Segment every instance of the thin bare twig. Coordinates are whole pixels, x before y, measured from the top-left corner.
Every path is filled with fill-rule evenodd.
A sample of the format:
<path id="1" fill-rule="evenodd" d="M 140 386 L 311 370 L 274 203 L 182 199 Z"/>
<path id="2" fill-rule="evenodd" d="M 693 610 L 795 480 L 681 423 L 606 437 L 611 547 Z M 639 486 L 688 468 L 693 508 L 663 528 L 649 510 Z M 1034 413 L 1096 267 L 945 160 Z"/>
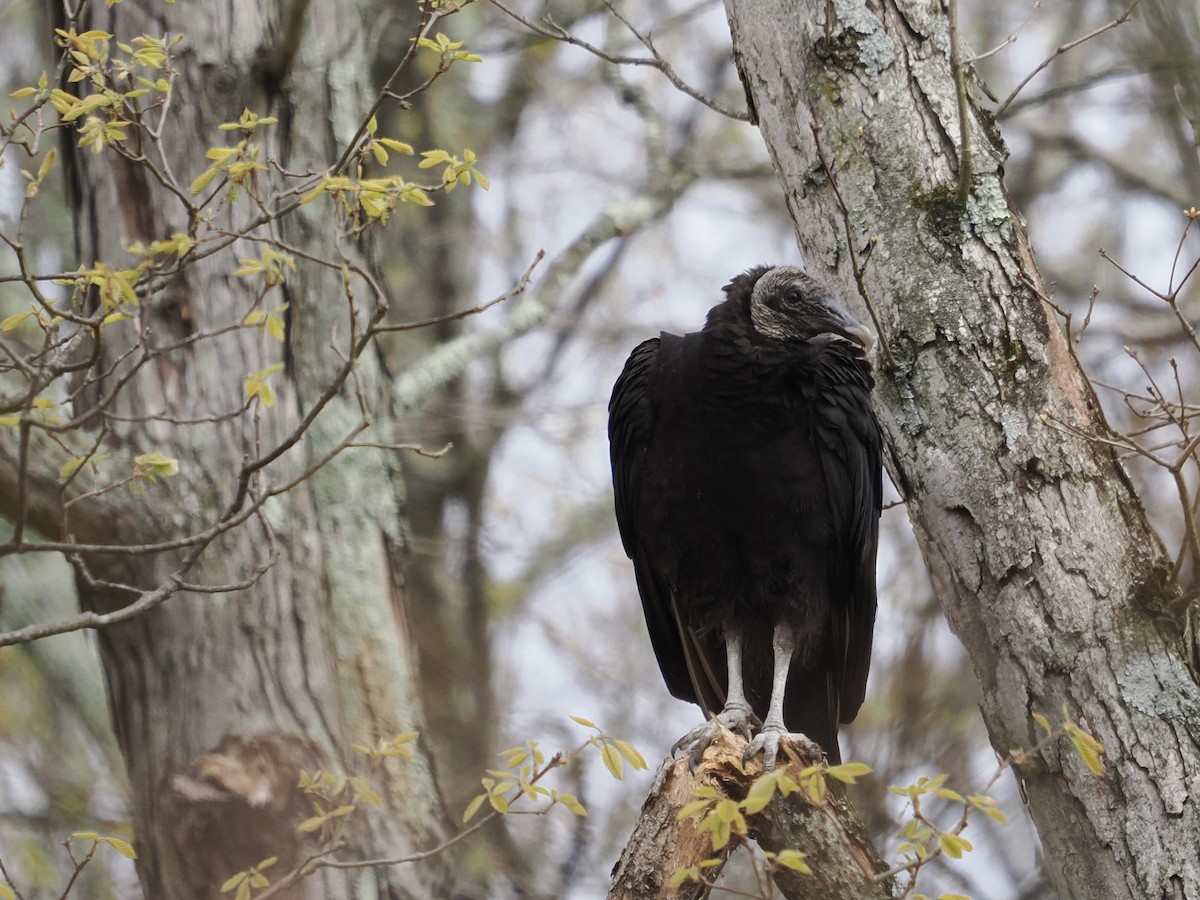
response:
<path id="1" fill-rule="evenodd" d="M 12 892 L 16 900 L 26 900 L 16 886 L 4 865 L 2 857 L 0 857 L 0 877 L 2 877 L 6 885 Z"/>
<path id="2" fill-rule="evenodd" d="M 1059 46 L 1056 50 L 1029 73 L 998 106 L 994 113 L 996 118 L 1000 118 L 1011 103 L 1030 81 L 1053 62 L 1053 60 L 1080 45 L 1129 21 L 1132 13 L 1142 0 L 1133 0 L 1130 6 L 1113 20 L 1089 33 L 1075 40 Z"/>
<path id="3" fill-rule="evenodd" d="M 427 450 L 423 446 L 415 444 L 399 443 L 356 442 L 351 444 L 349 448 L 366 448 L 393 451 L 411 452 L 423 457 L 433 459 L 439 459 L 445 456 L 455 445 L 449 441 L 436 451 Z"/>
<path id="4" fill-rule="evenodd" d="M 539 249 L 533 260 L 523 273 L 515 286 L 508 291 L 486 302 L 467 309 L 406 323 L 392 324 L 394 325 L 381 324 L 374 327 L 373 333 L 400 332 L 423 328 L 476 315 L 520 294 L 526 290 L 534 270 L 544 258 L 546 251 Z"/>
<path id="5" fill-rule="evenodd" d="M 637 30 L 616 8 L 610 0 L 604 0 L 606 7 L 650 53 L 650 57 L 619 55 L 612 54 L 592 44 L 560 25 L 547 13 L 540 22 L 536 22 L 516 12 L 498 0 L 490 0 L 493 6 L 537 35 L 580 48 L 602 60 L 615 65 L 646 66 L 658 70 L 680 91 L 720 114 L 739 121 L 751 121 L 749 112 L 732 109 L 688 84 L 678 75 L 670 64 L 655 48 L 650 38 Z"/>
<path id="6" fill-rule="evenodd" d="M 959 208 L 965 209 L 970 198 L 972 174 L 972 158 L 970 142 L 969 109 L 965 79 L 965 70 L 961 59 L 960 38 L 958 19 L 958 0 L 949 0 L 948 13 L 950 36 L 950 62 L 955 88 L 957 108 L 960 130 L 960 145 L 957 200 Z"/>
<path id="7" fill-rule="evenodd" d="M 984 60 L 998 53 L 1006 47 L 1016 42 L 1021 32 L 1041 5 L 1041 0 L 1035 0 L 1024 18 L 1017 27 L 1002 43 L 991 49 L 970 58 L 964 62 L 971 64 Z"/>

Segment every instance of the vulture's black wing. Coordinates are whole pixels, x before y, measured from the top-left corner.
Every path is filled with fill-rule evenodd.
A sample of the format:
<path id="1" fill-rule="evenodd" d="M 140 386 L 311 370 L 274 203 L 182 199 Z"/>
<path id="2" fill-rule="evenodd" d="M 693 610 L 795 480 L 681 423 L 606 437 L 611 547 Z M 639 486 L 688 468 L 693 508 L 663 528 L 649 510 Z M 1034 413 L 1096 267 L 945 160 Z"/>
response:
<path id="1" fill-rule="evenodd" d="M 652 338 L 635 347 L 614 387 L 609 406 L 609 439 L 617 522 L 625 551 L 632 561 L 651 642 L 669 692 L 677 698 L 700 704 L 705 710 L 719 710 L 723 701 L 723 667 L 719 673 L 712 671 L 713 660 L 697 646 L 695 635 L 684 631 L 675 607 L 674 589 L 669 577 L 650 563 L 639 526 L 638 503 L 645 490 L 653 490 L 653 485 L 647 485 L 647 456 L 656 426 L 661 356 L 679 354 L 681 341 L 677 336 L 664 334 L 662 339 Z"/>
<path id="2" fill-rule="evenodd" d="M 873 628 L 877 605 L 875 573 L 882 491 L 881 435 L 870 405 L 870 371 L 838 352 L 822 355 L 819 378 L 823 386 L 818 403 L 817 430 L 822 447 L 819 458 L 831 501 L 832 530 L 840 544 L 833 558 L 831 593 L 837 600 L 831 615 L 831 649 L 833 653 L 833 686 L 839 696 L 838 720 L 842 724 L 853 721 L 863 701 L 871 655 Z"/>
<path id="3" fill-rule="evenodd" d="M 614 386 L 609 405 L 609 424 L 608 431 L 613 479 L 616 517 L 625 552 L 632 557 L 637 540 L 633 511 L 633 504 L 640 488 L 646 452 L 655 425 L 655 413 L 652 387 L 660 346 L 660 338 L 651 338 L 638 345 L 632 352 Z"/>

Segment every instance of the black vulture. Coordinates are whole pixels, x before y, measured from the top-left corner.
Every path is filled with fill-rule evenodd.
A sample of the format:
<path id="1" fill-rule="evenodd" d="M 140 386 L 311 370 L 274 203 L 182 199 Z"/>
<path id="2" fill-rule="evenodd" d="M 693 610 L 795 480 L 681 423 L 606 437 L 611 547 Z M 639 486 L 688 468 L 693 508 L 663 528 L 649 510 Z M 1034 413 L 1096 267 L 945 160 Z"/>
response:
<path id="1" fill-rule="evenodd" d="M 690 748 L 693 765 L 720 731 L 712 717 L 750 739 L 747 758 L 763 751 L 766 768 L 773 768 L 781 736 L 798 732 L 819 744 L 833 764 L 840 761 L 837 727 L 854 719 L 864 699 L 876 606 L 875 568 L 882 489 L 881 436 L 871 406 L 870 332 L 850 316 L 828 287 L 794 266 L 759 267 L 733 278 L 702 330 L 682 336 L 664 333 L 635 347 L 615 385 L 609 407 L 609 434 L 617 519 L 626 554 L 631 558 L 654 651 L 670 694 L 699 705 L 710 720 L 681 739 L 674 749 Z"/>

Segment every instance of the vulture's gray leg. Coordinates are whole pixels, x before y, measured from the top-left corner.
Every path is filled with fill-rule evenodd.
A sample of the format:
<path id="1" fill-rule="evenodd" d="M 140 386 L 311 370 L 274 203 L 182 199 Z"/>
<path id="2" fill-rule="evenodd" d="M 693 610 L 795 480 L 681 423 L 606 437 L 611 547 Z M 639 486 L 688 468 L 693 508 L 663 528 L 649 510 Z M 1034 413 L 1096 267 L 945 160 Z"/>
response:
<path id="1" fill-rule="evenodd" d="M 742 667 L 742 634 L 739 628 L 729 627 L 724 629 L 727 663 L 727 683 L 726 700 L 722 710 L 709 721 L 691 730 L 672 746 L 672 755 L 684 749 L 689 750 L 689 764 L 693 772 L 699 764 L 704 752 L 718 737 L 722 727 L 740 734 L 748 740 L 753 729 L 759 723 L 744 695 Z"/>
<path id="2" fill-rule="evenodd" d="M 759 732 L 748 746 L 744 754 L 744 760 L 748 760 L 760 752 L 764 754 L 764 770 L 769 772 L 774 768 L 781 738 L 787 737 L 806 746 L 815 746 L 806 736 L 788 732 L 783 720 L 783 702 L 791 661 L 795 647 L 795 638 L 791 626 L 780 624 L 774 628 L 772 642 L 774 664 L 771 695 L 767 715 Z"/>

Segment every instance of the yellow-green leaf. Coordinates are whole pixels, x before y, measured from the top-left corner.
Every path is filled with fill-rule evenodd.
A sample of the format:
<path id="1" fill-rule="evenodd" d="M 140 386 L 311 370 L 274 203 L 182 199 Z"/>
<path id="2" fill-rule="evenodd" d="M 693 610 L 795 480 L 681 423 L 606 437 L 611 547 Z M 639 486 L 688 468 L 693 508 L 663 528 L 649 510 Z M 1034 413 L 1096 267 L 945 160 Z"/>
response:
<path id="1" fill-rule="evenodd" d="M 257 397 L 260 403 L 265 407 L 271 407 L 275 402 L 275 393 L 267 382 L 269 377 L 283 369 L 283 364 L 274 364 L 246 377 L 244 384 L 244 388 L 247 399 L 253 399 Z"/>
<path id="2" fill-rule="evenodd" d="M 614 743 L 624 759 L 630 763 L 633 768 L 640 770 L 644 770 L 648 768 L 648 764 L 644 758 L 632 745 L 625 741 L 618 739 L 614 739 Z"/>
<path id="3" fill-rule="evenodd" d="M 310 833 L 319 829 L 327 820 L 326 816 L 322 815 L 318 815 L 309 818 L 305 820 L 298 826 L 297 831 L 301 833 Z"/>
<path id="4" fill-rule="evenodd" d="M 9 427 L 13 427 L 20 424 L 20 414 L 7 414 L 5 415 L 0 415 L 0 426 Z"/>
<path id="5" fill-rule="evenodd" d="M 71 459 L 60 468 L 60 478 L 65 479 L 78 469 L 82 465 L 87 461 L 88 456 L 78 456 Z"/>
<path id="6" fill-rule="evenodd" d="M 823 805 L 828 792 L 827 783 L 822 772 L 819 771 L 801 779 L 800 786 L 805 797 L 814 805 Z"/>
<path id="7" fill-rule="evenodd" d="M 742 802 L 742 807 L 748 814 L 755 814 L 762 811 L 770 802 L 773 797 L 777 787 L 777 781 L 773 772 L 758 777 L 752 784 L 745 798 Z"/>
<path id="8" fill-rule="evenodd" d="M 676 817 L 679 822 L 697 815 L 707 809 L 711 805 L 708 800 L 701 799 L 692 801 L 682 807 Z"/>
<path id="9" fill-rule="evenodd" d="M 28 318 L 32 317 L 35 313 L 27 311 L 28 312 L 19 313 L 11 315 L 0 322 L 0 331 L 5 332 L 12 331 Z"/>
<path id="10" fill-rule="evenodd" d="M 506 765 L 510 768 L 518 765 L 526 760 L 529 755 L 529 749 L 523 746 L 517 746 L 501 751 L 500 755 L 505 758 Z"/>
<path id="11" fill-rule="evenodd" d="M 134 461 L 137 466 L 151 468 L 155 475 L 162 477 L 170 477 L 178 474 L 179 468 L 178 460 L 157 452 L 153 452 L 135 457 Z"/>
<path id="12" fill-rule="evenodd" d="M 108 844 L 115 850 L 127 858 L 132 859 L 136 859 L 137 855 L 133 848 L 128 842 L 116 837 L 105 837 L 100 839 Z"/>
<path id="13" fill-rule="evenodd" d="M 414 149 L 411 145 L 391 138 L 380 138 L 378 142 L 382 144 L 392 151 L 405 155 L 413 155 Z"/>
<path id="14" fill-rule="evenodd" d="M 786 849 L 777 853 L 773 860 L 776 865 L 781 866 L 805 875 L 809 875 L 813 874 L 812 870 L 805 861 L 806 854 L 800 851 L 792 849 Z"/>
<path id="15" fill-rule="evenodd" d="M 36 89 L 31 87 L 24 87 L 10 93 L 10 98 L 15 99 L 23 99 L 36 93 Z"/>
<path id="16" fill-rule="evenodd" d="M 46 155 L 39 168 L 38 177 L 38 181 L 43 180 L 52 168 L 57 156 L 57 150 L 51 149 Z"/>
<path id="17" fill-rule="evenodd" d="M 845 783 L 852 784 L 856 783 L 856 779 L 872 772 L 871 766 L 857 761 L 838 765 L 830 766 L 825 770 L 827 775 Z"/>
<path id="18" fill-rule="evenodd" d="M 1048 719 L 1040 713 L 1034 712 L 1032 716 L 1035 722 L 1049 734 L 1053 731 Z"/>
<path id="19" fill-rule="evenodd" d="M 1090 734 L 1072 723 L 1066 723 L 1064 726 L 1068 733 L 1072 743 L 1087 768 L 1095 775 L 1101 775 L 1103 771 L 1103 765 L 1099 755 L 1104 752 L 1103 746 Z"/>
<path id="20" fill-rule="evenodd" d="M 686 867 L 677 869 L 673 872 L 668 882 L 668 887 L 673 891 L 675 891 L 686 882 L 693 880 L 700 880 L 700 870 L 696 867 Z"/>
<path id="21" fill-rule="evenodd" d="M 248 877 L 248 872 L 244 871 L 235 874 L 225 881 L 219 889 L 221 893 L 225 893 L 237 887 Z"/>
<path id="22" fill-rule="evenodd" d="M 556 795 L 556 800 L 566 807 L 570 811 L 575 815 L 580 817 L 588 815 L 587 811 L 574 795 L 564 793 Z"/>
<path id="23" fill-rule="evenodd" d="M 718 809 L 714 809 L 714 811 L 708 814 L 697 827 L 697 831 L 701 833 L 706 832 L 710 833 L 711 844 L 714 851 L 719 851 L 728 844 L 731 834 L 731 820 L 721 816 Z"/>
<path id="24" fill-rule="evenodd" d="M 1006 816 L 1000 809 L 993 807 L 977 807 L 982 813 L 999 822 L 1002 824 L 1009 824 Z"/>
<path id="25" fill-rule="evenodd" d="M 590 720 L 580 716 L 570 715 L 570 717 L 573 721 L 582 726 L 588 728 L 599 728 L 596 724 Z"/>
<path id="26" fill-rule="evenodd" d="M 355 792 L 355 796 L 361 802 L 382 809 L 382 799 L 362 778 L 352 777 L 348 779 Z M 260 864 L 259 869 L 264 868 Z"/>
<path id="27" fill-rule="evenodd" d="M 0 900 L 16 900 L 16 896 L 12 889 L 5 885 L 0 884 Z"/>
<path id="28" fill-rule="evenodd" d="M 943 833 L 939 838 L 939 844 L 943 852 L 948 856 L 955 859 L 959 859 L 964 855 L 962 853 L 971 851 L 973 847 L 969 841 L 959 835 L 948 833 Z"/>
<path id="29" fill-rule="evenodd" d="M 311 191 L 303 196 L 300 201 L 300 205 L 304 205 L 314 200 L 326 191 L 327 185 L 325 181 L 322 181 Z"/>
<path id="30" fill-rule="evenodd" d="M 939 788 L 935 793 L 938 797 L 959 803 L 965 802 L 965 798 L 960 794 L 958 792 L 948 788 Z"/>
<path id="31" fill-rule="evenodd" d="M 192 182 L 189 189 L 192 195 L 196 195 L 206 190 L 220 170 L 218 167 L 213 167 L 206 170 Z"/>
<path id="32" fill-rule="evenodd" d="M 736 801 L 729 798 L 724 798 L 719 801 L 714 808 L 714 814 L 723 820 L 731 823 L 735 822 L 744 821 L 743 817 Z"/>
<path id="33" fill-rule="evenodd" d="M 620 754 L 614 746 L 608 742 L 604 742 L 601 747 L 601 756 L 605 766 L 613 777 L 618 780 L 623 780 L 623 773 L 624 763 Z"/>
<path id="34" fill-rule="evenodd" d="M 79 100 L 69 111 L 62 115 L 63 122 L 72 121 L 99 108 L 113 104 L 112 100 L 105 94 L 92 94 Z"/>
<path id="35" fill-rule="evenodd" d="M 487 798 L 487 794 L 479 794 L 469 803 L 464 812 L 462 821 L 465 823 L 475 816 L 481 807 L 483 803 Z"/>

